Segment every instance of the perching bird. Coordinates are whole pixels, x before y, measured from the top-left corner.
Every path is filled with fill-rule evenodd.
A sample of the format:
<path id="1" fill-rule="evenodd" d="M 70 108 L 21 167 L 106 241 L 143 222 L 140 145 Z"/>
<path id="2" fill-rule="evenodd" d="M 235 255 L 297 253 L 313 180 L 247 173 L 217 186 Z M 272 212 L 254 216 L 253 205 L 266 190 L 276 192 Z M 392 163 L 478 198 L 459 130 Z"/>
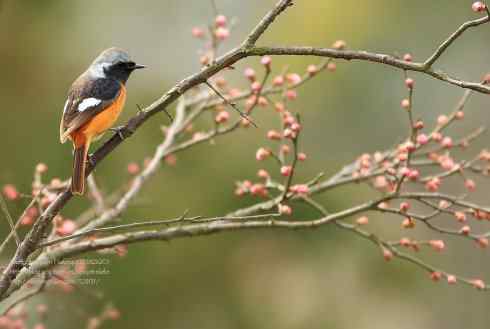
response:
<path id="1" fill-rule="evenodd" d="M 74 150 L 73 171 L 71 185 L 72 194 L 84 194 L 86 160 L 90 143 L 113 126 L 124 106 L 126 95 L 125 84 L 131 73 L 136 69 L 144 68 L 146 66 L 137 64 L 131 60 L 127 52 L 117 48 L 109 48 L 100 54 L 83 74 L 76 79 L 69 90 L 60 125 L 60 140 L 63 144 L 68 138 L 73 141 Z"/>

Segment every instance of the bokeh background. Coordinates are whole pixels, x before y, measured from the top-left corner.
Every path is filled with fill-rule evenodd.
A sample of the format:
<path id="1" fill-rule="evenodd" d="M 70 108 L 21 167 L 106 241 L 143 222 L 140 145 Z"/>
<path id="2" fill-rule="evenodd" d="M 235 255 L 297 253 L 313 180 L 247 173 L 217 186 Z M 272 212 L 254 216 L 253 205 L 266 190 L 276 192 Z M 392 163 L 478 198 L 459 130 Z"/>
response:
<path id="1" fill-rule="evenodd" d="M 83 287 L 73 295 L 54 291 L 36 298 L 36 302 L 46 301 L 51 309 L 47 320 L 48 328 L 80 328 L 109 301 L 122 311 L 121 321 L 104 323 L 103 328 L 440 328 L 482 328 L 490 321 L 490 295 L 459 285 L 433 284 L 422 270 L 398 261 L 385 263 L 374 245 L 331 227 L 324 227 L 313 232 L 251 231 L 132 246 L 126 258 L 110 257 L 109 274 L 95 287 Z M 102 49 L 112 46 L 124 47 L 138 61 L 151 67 L 130 78 L 128 102 L 121 123 L 136 111 L 136 104 L 149 104 L 179 80 L 199 69 L 198 50 L 203 44 L 190 36 L 192 26 L 204 26 L 215 16 L 209 0 L 97 1 L 3 0 L 0 13 L 0 138 L 1 144 L 0 183 L 15 183 L 23 191 L 29 191 L 33 167 L 41 161 L 49 165 L 49 177 L 68 177 L 71 166 L 71 147 L 58 143 L 58 125 L 68 86 Z M 302 89 L 295 108 L 301 113 L 305 129 L 301 146 L 310 158 L 300 169 L 300 177 L 309 178 L 322 171 L 329 175 L 362 153 L 385 149 L 404 138 L 406 131 L 406 117 L 398 105 L 406 93 L 401 72 L 376 64 L 338 62 L 337 73 L 324 73 Z M 462 22 L 475 17 L 469 0 L 398 1 L 388 0 L 351 1 L 302 0 L 280 18 L 259 43 L 266 45 L 298 45 L 329 46 L 337 39 L 346 39 L 350 48 L 397 54 L 412 52 L 416 60 L 424 59 Z M 261 128 L 246 130 L 178 155 L 176 167 L 163 166 L 122 218 L 123 222 L 174 217 L 189 208 L 194 215 L 219 215 L 256 201 L 252 199 L 238 199 L 233 196 L 234 180 L 254 177 L 259 166 L 254 159 L 255 150 L 264 144 L 265 130 L 278 122 L 266 110 L 255 116 Z M 159 126 L 168 123 L 164 114 L 150 121 L 97 168 L 96 177 L 106 193 L 111 191 L 127 179 L 126 168 L 128 161 L 142 161 L 162 138 Z M 464 35 L 436 65 L 464 79 L 477 80 L 490 69 L 489 26 L 483 26 Z M 490 279 L 489 253 L 466 242 L 447 240 L 448 251 L 436 257 L 429 251 L 420 256 L 454 272 Z M 431 125 L 439 114 L 450 110 L 464 91 L 418 74 L 416 79 L 415 114 Z M 238 43 L 276 0 L 215 0 L 220 12 L 238 21 L 223 50 Z M 456 137 L 488 121 L 488 96 L 476 95 L 469 101 L 466 119 L 451 133 Z M 355 186 L 337 190 L 317 198 L 330 210 L 339 209 L 372 196 L 367 189 Z M 372 217 L 372 229 L 393 240 L 407 234 L 399 229 L 399 220 L 389 217 Z M 306 58 L 273 58 L 277 70 L 287 63 L 292 71 L 304 72 L 305 67 L 318 59 Z M 259 67 L 257 57 L 237 65 L 237 72 L 227 75 L 232 82 L 246 86 L 241 73 L 246 66 Z M 75 216 L 88 202 L 76 198 L 64 212 L 65 217 Z M 488 204 L 488 182 L 480 181 L 476 200 Z M 411 236 L 431 237 L 435 236 L 419 227 Z M 488 144 L 486 135 L 469 154 Z M 305 209 L 297 209 L 298 216 L 313 216 Z M 16 215 L 21 209 L 12 204 L 11 211 Z M 7 234 L 7 223 L 2 224 L 2 235 Z"/>

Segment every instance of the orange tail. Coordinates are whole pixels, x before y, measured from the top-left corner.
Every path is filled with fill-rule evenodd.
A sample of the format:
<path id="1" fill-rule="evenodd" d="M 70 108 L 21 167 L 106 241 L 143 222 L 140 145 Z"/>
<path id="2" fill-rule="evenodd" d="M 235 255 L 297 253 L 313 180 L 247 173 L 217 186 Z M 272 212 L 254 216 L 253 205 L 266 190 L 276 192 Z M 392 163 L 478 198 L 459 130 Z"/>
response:
<path id="1" fill-rule="evenodd" d="M 74 154 L 73 167 L 73 171 L 71 185 L 71 192 L 74 194 L 83 195 L 85 187 L 85 171 L 86 167 L 87 155 L 90 143 L 90 141 L 86 141 L 81 144 L 76 143 Z"/>

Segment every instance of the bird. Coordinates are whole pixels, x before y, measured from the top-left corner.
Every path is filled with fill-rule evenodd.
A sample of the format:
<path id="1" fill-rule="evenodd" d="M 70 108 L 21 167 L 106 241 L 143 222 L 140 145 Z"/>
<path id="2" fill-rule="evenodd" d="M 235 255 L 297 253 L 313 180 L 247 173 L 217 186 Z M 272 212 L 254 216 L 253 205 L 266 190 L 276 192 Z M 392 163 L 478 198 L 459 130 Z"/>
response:
<path id="1" fill-rule="evenodd" d="M 119 48 L 113 47 L 103 51 L 90 65 L 87 70 L 74 81 L 69 89 L 60 124 L 60 143 L 65 143 L 69 138 L 73 144 L 73 169 L 71 183 L 71 193 L 83 196 L 85 188 L 85 174 L 88 157 L 88 151 L 91 143 L 101 137 L 107 130 L 111 129 L 118 118 L 124 106 L 126 98 L 126 82 L 133 71 L 147 67 L 131 60 L 128 52 Z"/>

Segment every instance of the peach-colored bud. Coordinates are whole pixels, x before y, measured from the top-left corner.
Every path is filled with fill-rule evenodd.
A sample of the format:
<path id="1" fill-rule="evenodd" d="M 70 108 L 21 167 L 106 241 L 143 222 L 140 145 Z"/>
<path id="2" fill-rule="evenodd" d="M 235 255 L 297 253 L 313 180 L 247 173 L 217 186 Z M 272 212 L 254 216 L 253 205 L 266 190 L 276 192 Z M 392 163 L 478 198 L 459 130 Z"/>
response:
<path id="1" fill-rule="evenodd" d="M 209 56 L 205 55 L 202 55 L 199 60 L 201 64 L 202 65 L 204 66 L 209 64 L 210 63 L 210 59 Z"/>
<path id="2" fill-rule="evenodd" d="M 453 275 L 447 275 L 447 283 L 451 285 L 456 284 L 457 282 L 457 278 Z"/>
<path id="3" fill-rule="evenodd" d="M 258 98 L 258 102 L 257 102 L 259 106 L 263 107 L 267 107 L 269 104 L 269 102 L 266 97 L 261 96 Z"/>
<path id="4" fill-rule="evenodd" d="M 298 122 L 294 122 L 292 123 L 290 128 L 295 132 L 299 132 L 302 128 L 302 127 Z"/>
<path id="5" fill-rule="evenodd" d="M 251 90 L 255 93 L 259 93 L 262 88 L 262 86 L 260 82 L 256 81 L 254 81 L 251 85 Z"/>
<path id="6" fill-rule="evenodd" d="M 466 214 L 464 212 L 460 211 L 456 211 L 454 214 L 455 217 L 457 221 L 462 223 L 465 222 L 466 222 L 467 218 L 466 219 Z"/>
<path id="7" fill-rule="evenodd" d="M 415 222 L 412 218 L 408 217 L 402 221 L 402 227 L 406 229 L 411 229 L 415 227 Z"/>
<path id="8" fill-rule="evenodd" d="M 255 70 L 254 70 L 251 68 L 246 68 L 244 71 L 244 76 L 251 81 L 255 81 L 256 77 L 256 75 Z"/>
<path id="9" fill-rule="evenodd" d="M 267 67 L 267 68 L 271 68 L 270 67 L 272 61 L 272 58 L 269 56 L 263 56 L 261 59 L 261 64 Z"/>
<path id="10" fill-rule="evenodd" d="M 406 247 L 410 247 L 412 245 L 412 241 L 408 238 L 401 238 L 399 242 L 401 246 Z"/>
<path id="11" fill-rule="evenodd" d="M 333 43 L 332 48 L 339 50 L 342 50 L 346 48 L 346 42 L 343 40 L 337 40 Z"/>
<path id="12" fill-rule="evenodd" d="M 67 219 L 65 219 L 61 224 L 61 226 L 57 228 L 56 232 L 57 232 L 58 235 L 65 236 L 70 235 L 75 231 L 77 227 L 75 222 L 71 220 Z"/>
<path id="13" fill-rule="evenodd" d="M 289 89 L 291 90 L 287 90 L 285 95 L 288 100 L 292 101 L 297 99 L 297 92 L 295 90 Z"/>
<path id="14" fill-rule="evenodd" d="M 448 122 L 448 117 L 445 115 L 440 115 L 439 117 L 438 115 L 437 121 L 438 125 L 446 125 Z"/>
<path id="15" fill-rule="evenodd" d="M 283 85 L 285 80 L 283 76 L 281 75 L 274 77 L 273 82 L 272 82 L 274 86 L 281 86 Z"/>
<path id="16" fill-rule="evenodd" d="M 292 129 L 286 128 L 283 132 L 283 136 L 286 138 L 292 139 L 296 138 L 297 135 L 296 134 Z"/>
<path id="17" fill-rule="evenodd" d="M 484 290 L 486 287 L 485 282 L 483 280 L 479 279 L 474 279 L 476 280 L 472 280 L 471 282 L 474 287 L 479 290 Z"/>
<path id="18" fill-rule="evenodd" d="M 369 222 L 369 220 L 367 216 L 363 216 L 359 217 L 356 221 L 357 225 L 367 225 Z"/>
<path id="19" fill-rule="evenodd" d="M 287 205 L 279 204 L 278 206 L 278 210 L 280 214 L 285 215 L 291 215 L 292 213 L 292 209 L 291 207 Z"/>
<path id="20" fill-rule="evenodd" d="M 327 65 L 327 70 L 331 72 L 335 72 L 337 68 L 336 64 L 333 62 L 329 62 Z"/>
<path id="21" fill-rule="evenodd" d="M 379 209 L 387 209 L 389 205 L 387 202 L 381 202 L 377 205 Z"/>
<path id="22" fill-rule="evenodd" d="M 165 164 L 167 164 L 169 166 L 175 166 L 177 163 L 177 156 L 174 154 L 169 154 L 165 156 L 164 159 Z"/>
<path id="23" fill-rule="evenodd" d="M 418 130 L 423 129 L 424 127 L 424 122 L 421 120 L 417 120 L 414 125 L 414 128 Z"/>
<path id="24" fill-rule="evenodd" d="M 476 183 L 471 179 L 466 179 L 464 182 L 465 188 L 470 191 L 475 191 L 476 187 Z"/>
<path id="25" fill-rule="evenodd" d="M 405 84 L 407 88 L 412 89 L 414 86 L 415 81 L 411 78 L 407 78 L 405 81 Z"/>
<path id="26" fill-rule="evenodd" d="M 407 176 L 410 180 L 414 181 L 418 180 L 419 176 L 420 178 L 420 174 L 419 170 L 415 169 L 412 169 L 408 172 Z"/>
<path id="27" fill-rule="evenodd" d="M 288 165 L 289 166 L 282 166 L 280 169 L 280 171 L 281 175 L 287 177 L 291 175 L 292 171 L 292 166 Z"/>
<path id="28" fill-rule="evenodd" d="M 435 281 L 433 282 L 438 282 L 442 278 L 442 274 L 440 272 L 436 271 L 432 272 L 431 272 L 430 276 L 431 280 Z"/>
<path id="29" fill-rule="evenodd" d="M 466 225 L 462 227 L 459 232 L 464 235 L 468 235 L 470 234 L 471 230 L 470 226 Z"/>
<path id="30" fill-rule="evenodd" d="M 423 134 L 419 134 L 417 137 L 417 143 L 421 145 L 426 145 L 429 141 L 429 139 L 427 135 Z"/>
<path id="31" fill-rule="evenodd" d="M 42 174 L 46 173 L 48 169 L 48 166 L 44 163 L 39 163 L 36 165 L 36 169 L 35 169 L 37 173 Z"/>
<path id="32" fill-rule="evenodd" d="M 120 318 L 121 316 L 121 314 L 119 310 L 113 307 L 111 307 L 105 311 L 105 315 L 111 320 L 116 320 Z"/>
<path id="33" fill-rule="evenodd" d="M 139 173 L 140 169 L 140 168 L 139 164 L 135 163 L 136 162 L 132 162 L 128 164 L 127 169 L 128 173 L 131 175 L 135 175 Z"/>
<path id="34" fill-rule="evenodd" d="M 4 196 L 7 200 L 16 200 L 20 198 L 20 194 L 17 189 L 13 184 L 7 184 L 3 186 L 2 192 Z"/>
<path id="35" fill-rule="evenodd" d="M 300 161 L 305 161 L 307 159 L 307 155 L 306 154 L 301 152 L 302 153 L 298 153 L 297 155 L 297 159 Z"/>
<path id="36" fill-rule="evenodd" d="M 431 136 L 434 141 L 438 142 L 442 141 L 443 137 L 441 133 L 437 132 L 433 132 Z"/>
<path id="37" fill-rule="evenodd" d="M 450 137 L 447 136 L 442 139 L 441 144 L 444 148 L 451 148 L 453 146 L 453 142 L 451 137 Z"/>
<path id="38" fill-rule="evenodd" d="M 439 200 L 439 208 L 444 209 L 446 209 L 450 207 L 450 203 L 449 202 L 445 200 L 441 200 L 440 202 Z"/>
<path id="39" fill-rule="evenodd" d="M 285 144 L 281 145 L 281 150 L 280 150 L 282 154 L 288 154 L 290 153 L 290 149 L 289 145 Z"/>
<path id="40" fill-rule="evenodd" d="M 301 82 L 301 76 L 299 74 L 295 73 L 289 73 L 291 74 L 287 74 L 286 78 L 289 83 L 293 85 L 297 84 Z"/>
<path id="41" fill-rule="evenodd" d="M 443 240 L 430 240 L 429 243 L 430 246 L 436 251 L 440 252 L 444 250 L 445 248 L 445 244 Z"/>
<path id="42" fill-rule="evenodd" d="M 439 189 L 441 184 L 441 180 L 437 177 L 434 177 L 427 182 L 425 186 L 427 190 L 431 192 L 435 192 Z"/>
<path id="43" fill-rule="evenodd" d="M 486 6 L 483 2 L 479 1 L 472 3 L 472 10 L 475 12 L 482 12 L 486 10 Z"/>
<path id="44" fill-rule="evenodd" d="M 464 112 L 462 111 L 457 111 L 455 115 L 455 118 L 459 120 L 462 120 L 464 117 Z"/>
<path id="45" fill-rule="evenodd" d="M 383 253 L 383 257 L 385 260 L 386 261 L 390 261 L 393 257 L 394 256 L 392 252 L 389 250 L 385 248 L 384 247 L 382 251 Z"/>
<path id="46" fill-rule="evenodd" d="M 262 161 L 264 160 L 271 155 L 271 151 L 264 148 L 259 148 L 256 153 L 256 160 L 258 161 Z"/>
<path id="47" fill-rule="evenodd" d="M 280 102 L 276 102 L 274 105 L 274 107 L 276 111 L 276 112 L 280 113 L 285 111 L 285 107 L 284 103 Z"/>
<path id="48" fill-rule="evenodd" d="M 43 304 L 39 304 L 36 306 L 36 310 L 38 314 L 42 315 L 46 314 L 48 310 L 48 306 L 46 304 L 42 303 Z"/>
<path id="49" fill-rule="evenodd" d="M 308 65 L 307 69 L 307 73 L 311 76 L 313 76 L 318 73 L 319 70 L 317 66 L 312 64 Z"/>
<path id="50" fill-rule="evenodd" d="M 193 37 L 197 38 L 201 38 L 204 37 L 205 33 L 203 29 L 198 27 L 193 27 L 191 32 Z"/>
<path id="51" fill-rule="evenodd" d="M 270 176 L 270 175 L 265 169 L 261 169 L 257 172 L 257 176 L 264 179 L 268 179 Z"/>
<path id="52" fill-rule="evenodd" d="M 215 117 L 215 122 L 219 124 L 225 123 L 229 120 L 230 116 L 230 114 L 226 111 L 220 111 Z"/>
<path id="53" fill-rule="evenodd" d="M 226 28 L 222 27 L 218 27 L 215 31 L 215 35 L 217 39 L 222 40 L 226 40 L 230 35 L 230 31 Z"/>
<path id="54" fill-rule="evenodd" d="M 280 140 L 282 137 L 280 133 L 278 131 L 274 130 L 269 130 L 267 133 L 267 138 L 273 140 Z"/>
<path id="55" fill-rule="evenodd" d="M 409 99 L 403 99 L 401 102 L 401 107 L 405 109 L 409 109 L 410 107 L 410 103 Z"/>
<path id="56" fill-rule="evenodd" d="M 114 250 L 119 257 L 123 257 L 127 255 L 128 251 L 128 248 L 126 244 L 119 244 L 114 247 Z"/>
<path id="57" fill-rule="evenodd" d="M 487 248 L 489 244 L 489 240 L 488 239 L 484 237 L 481 237 L 476 240 L 476 241 L 478 245 L 482 248 Z"/>
<path id="58" fill-rule="evenodd" d="M 403 60 L 407 62 L 412 62 L 413 60 L 413 58 L 411 54 L 408 53 L 403 56 Z"/>
<path id="59" fill-rule="evenodd" d="M 267 190 L 263 184 L 259 183 L 255 184 L 253 184 L 250 188 L 250 193 L 255 196 L 263 196 L 263 197 L 267 196 Z"/>

